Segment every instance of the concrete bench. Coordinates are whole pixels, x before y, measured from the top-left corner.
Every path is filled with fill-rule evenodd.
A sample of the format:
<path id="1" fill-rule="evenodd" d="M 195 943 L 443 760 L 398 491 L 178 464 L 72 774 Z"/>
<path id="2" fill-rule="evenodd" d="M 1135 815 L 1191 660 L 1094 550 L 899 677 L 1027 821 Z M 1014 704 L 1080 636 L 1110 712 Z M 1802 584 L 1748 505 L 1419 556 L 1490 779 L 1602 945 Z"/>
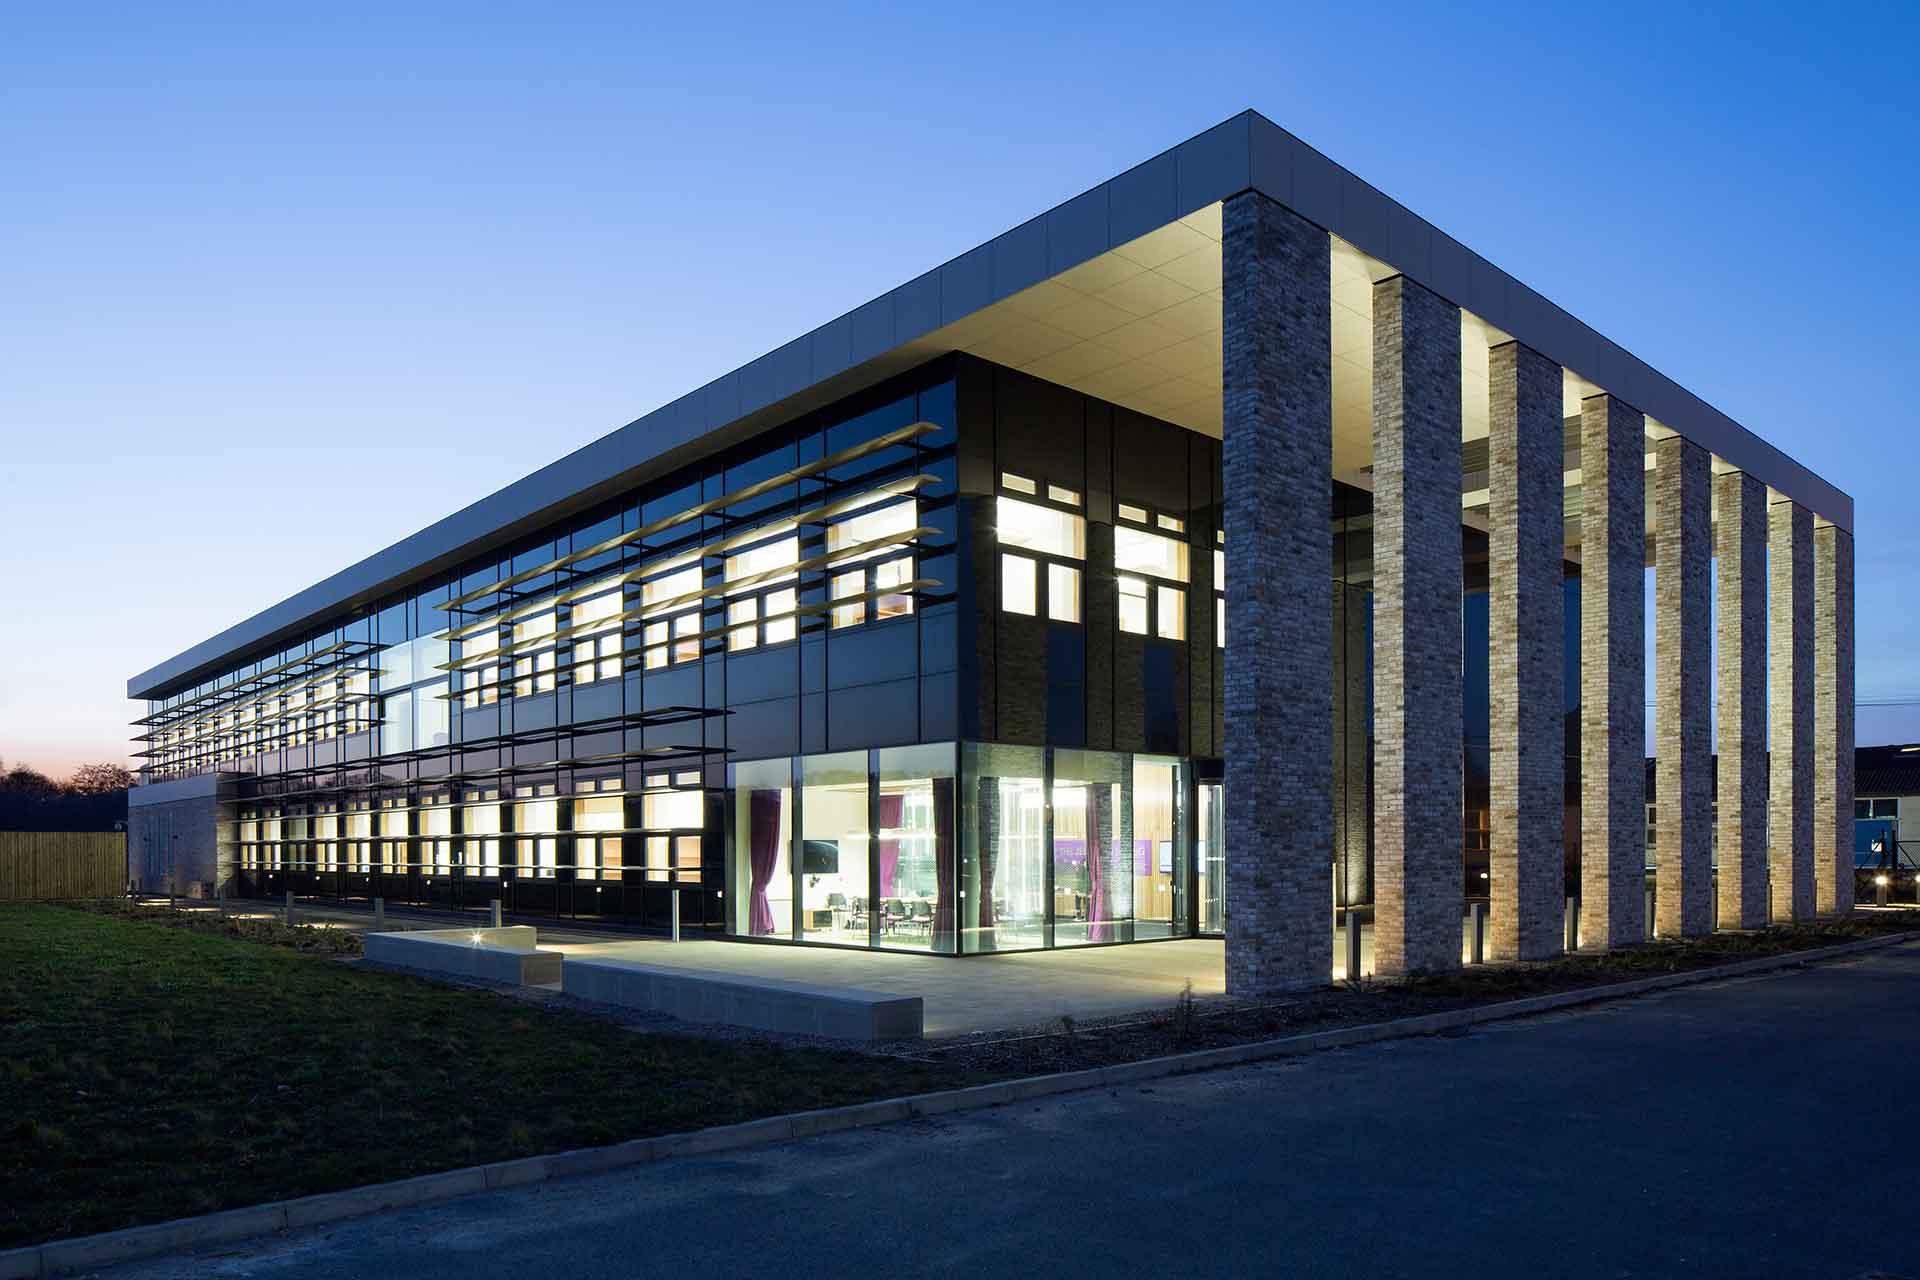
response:
<path id="1" fill-rule="evenodd" d="M 562 974 L 562 953 L 536 949 L 536 929 L 528 925 L 497 928 L 428 930 L 393 933 L 368 933 L 363 940 L 365 960 L 374 964 L 432 974 L 442 974 L 515 985 L 535 985 L 559 982 Z"/>
<path id="2" fill-rule="evenodd" d="M 607 960 L 569 957 L 563 962 L 563 992 L 587 1000 L 662 1013 L 691 1022 L 721 1024 L 789 1034 L 804 1034 L 854 1041 L 918 1039 L 923 1035 L 924 1013 L 922 998 L 844 987 L 825 987 L 767 977 Z"/>

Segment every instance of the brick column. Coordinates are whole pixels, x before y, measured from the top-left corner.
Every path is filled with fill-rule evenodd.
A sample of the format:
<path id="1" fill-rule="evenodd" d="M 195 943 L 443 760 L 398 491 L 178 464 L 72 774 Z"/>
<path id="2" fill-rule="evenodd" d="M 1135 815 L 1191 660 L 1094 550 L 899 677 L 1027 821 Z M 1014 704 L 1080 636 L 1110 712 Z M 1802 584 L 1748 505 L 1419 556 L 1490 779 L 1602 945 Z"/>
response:
<path id="1" fill-rule="evenodd" d="M 1564 430 L 1561 416 L 1563 373 L 1558 365 L 1519 343 L 1507 342 L 1490 351 L 1489 600 L 1490 674 L 1490 956 L 1497 960 L 1544 958 L 1561 951 L 1564 906 L 1565 732 L 1562 707 L 1564 680 Z"/>
<path id="2" fill-rule="evenodd" d="M 1662 938 L 1709 933 L 1712 923 L 1711 609 L 1711 526 L 1710 457 L 1706 449 L 1673 435 L 1655 444 L 1656 596 L 1656 931 Z"/>
<path id="3" fill-rule="evenodd" d="M 1797 503 L 1775 500 L 1768 506 L 1769 661 L 1769 806 L 1768 853 L 1771 919 L 1778 921 L 1809 919 L 1815 912 L 1813 861 L 1813 581 L 1811 512 Z"/>
<path id="4" fill-rule="evenodd" d="M 1331 609 L 1331 242 L 1326 232 L 1256 192 L 1229 198 L 1223 211 L 1223 430 L 1228 643 L 1224 654 L 1227 884 L 1226 977 L 1230 993 L 1250 996 L 1327 982 L 1331 977 L 1331 725 L 1318 711 L 1330 706 L 1332 655 L 1328 620 Z"/>
<path id="5" fill-rule="evenodd" d="M 1334 819 L 1334 856 L 1345 892 L 1337 905 L 1347 906 L 1372 902 L 1372 886 L 1367 854 L 1368 834 L 1368 720 L 1366 588 L 1336 581 L 1334 587 L 1333 645 Z"/>
<path id="6" fill-rule="evenodd" d="M 1645 778 L 1644 751 L 1644 683 L 1645 453 L 1643 415 L 1609 395 L 1596 395 L 1581 402 L 1582 513 L 1581 518 L 1581 890 L 1580 943 L 1583 948 L 1602 949 L 1639 943 L 1644 937 Z"/>
<path id="7" fill-rule="evenodd" d="M 1767 764 L 1765 732 L 1767 698 L 1766 493 L 1763 484 L 1743 472 L 1729 472 L 1716 477 L 1717 626 L 1718 630 L 1717 686 L 1718 924 L 1723 930 L 1764 928 L 1768 917 L 1766 846 Z"/>
<path id="8" fill-rule="evenodd" d="M 1851 912 L 1854 902 L 1853 846 L 1855 718 L 1854 675 L 1853 543 L 1849 532 L 1827 524 L 1814 530 L 1814 838 L 1816 910 L 1822 914 Z"/>
<path id="9" fill-rule="evenodd" d="M 1461 415 L 1459 309 L 1403 276 L 1373 286 L 1374 643 L 1374 877 L 1376 973 L 1388 976 L 1458 967 L 1461 956 L 1462 874 Z"/>

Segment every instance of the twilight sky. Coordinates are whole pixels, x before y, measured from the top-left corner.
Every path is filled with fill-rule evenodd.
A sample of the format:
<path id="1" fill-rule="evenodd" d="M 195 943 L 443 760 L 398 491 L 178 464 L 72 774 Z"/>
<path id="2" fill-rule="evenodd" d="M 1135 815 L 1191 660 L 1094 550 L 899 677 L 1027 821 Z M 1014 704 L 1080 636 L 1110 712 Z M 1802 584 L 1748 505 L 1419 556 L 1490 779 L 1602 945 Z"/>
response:
<path id="1" fill-rule="evenodd" d="M 1920 740 L 1914 438 L 1899 391 L 1920 367 L 1909 287 L 1920 274 L 1914 218 L 1920 103 L 1910 63 L 1920 8 L 1904 5 L 1603 5 L 1578 18 L 1537 3 L 1286 5 L 843 6 L 833 13 L 646 5 L 15 6 L 0 42 L 0 636 L 0 757 L 56 772 L 127 751 L 127 676 L 1247 106 L 1259 109 L 1849 491 L 1857 501 L 1859 741 Z"/>

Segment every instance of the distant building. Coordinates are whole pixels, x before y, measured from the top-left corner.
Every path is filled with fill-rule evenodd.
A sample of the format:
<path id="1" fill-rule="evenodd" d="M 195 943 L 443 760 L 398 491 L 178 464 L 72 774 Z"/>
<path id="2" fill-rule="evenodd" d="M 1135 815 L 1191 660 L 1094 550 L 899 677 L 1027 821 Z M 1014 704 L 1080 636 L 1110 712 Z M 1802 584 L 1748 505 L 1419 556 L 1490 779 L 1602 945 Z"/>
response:
<path id="1" fill-rule="evenodd" d="M 1885 868 L 1909 868 L 1920 872 L 1920 744 L 1896 744 L 1856 748 L 1853 848 L 1855 868 L 1862 872 Z M 1655 788 L 1657 768 L 1655 759 L 1648 758 L 1646 768 L 1648 869 L 1652 870 L 1657 816 Z"/>

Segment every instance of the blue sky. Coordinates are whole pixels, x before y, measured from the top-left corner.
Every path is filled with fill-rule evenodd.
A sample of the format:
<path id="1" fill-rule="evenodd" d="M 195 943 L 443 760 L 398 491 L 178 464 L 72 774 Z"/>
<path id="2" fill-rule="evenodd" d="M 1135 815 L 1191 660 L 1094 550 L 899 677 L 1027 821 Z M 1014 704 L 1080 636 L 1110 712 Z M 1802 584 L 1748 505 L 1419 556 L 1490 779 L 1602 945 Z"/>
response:
<path id="1" fill-rule="evenodd" d="M 126 750 L 126 676 L 1242 108 L 1256 107 L 1852 492 L 1857 504 L 1859 693 L 1863 703 L 1918 700 L 1913 435 L 1903 394 L 1920 364 L 1913 319 L 1916 96 L 1910 62 L 1920 11 L 1910 5 L 1291 6 L 845 6 L 830 13 L 693 6 L 40 6 L 9 9 L 0 54 L 0 552 L 11 607 L 0 612 L 0 756 L 54 770 Z M 1863 707 L 1860 741 L 1920 738 L 1920 705 Z"/>

